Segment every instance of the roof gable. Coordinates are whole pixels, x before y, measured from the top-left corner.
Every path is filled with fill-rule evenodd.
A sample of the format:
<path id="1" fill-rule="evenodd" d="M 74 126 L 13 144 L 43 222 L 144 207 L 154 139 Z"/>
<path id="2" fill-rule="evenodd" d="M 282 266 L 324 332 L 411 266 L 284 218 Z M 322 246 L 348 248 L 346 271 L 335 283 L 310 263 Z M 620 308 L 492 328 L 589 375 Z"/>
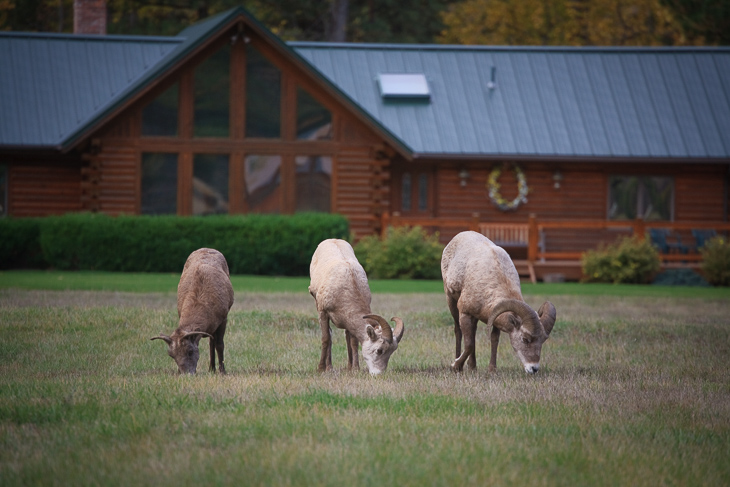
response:
<path id="1" fill-rule="evenodd" d="M 143 77 L 147 72 L 179 46 L 179 40 L 168 38 L 105 38 L 97 36 L 46 35 L 40 34 L 4 34 L 0 39 L 0 110 L 4 115 L 0 119 L 0 144 L 12 146 L 58 146 L 78 128 L 101 111 L 110 103 Z"/>
<path id="2" fill-rule="evenodd" d="M 274 36 L 252 18 L 245 9 L 238 7 L 211 17 L 184 30 L 176 37 L 134 36 L 84 36 L 64 34 L 0 33 L 0 91 L 0 112 L 12 114 L 0 120 L 0 146 L 23 148 L 49 148 L 65 150 L 128 102 L 141 90 L 156 80 L 209 39 L 234 22 L 243 19 L 265 35 Z"/>
<path id="3" fill-rule="evenodd" d="M 689 158 L 730 159 L 730 49 L 714 48 L 683 49 L 499 47 L 290 43 L 292 47 L 361 107 L 412 150 L 414 157 L 496 156 L 500 157 Z M 431 88 L 431 103 L 391 103 L 378 93 L 377 76 L 384 73 L 424 73 Z"/>

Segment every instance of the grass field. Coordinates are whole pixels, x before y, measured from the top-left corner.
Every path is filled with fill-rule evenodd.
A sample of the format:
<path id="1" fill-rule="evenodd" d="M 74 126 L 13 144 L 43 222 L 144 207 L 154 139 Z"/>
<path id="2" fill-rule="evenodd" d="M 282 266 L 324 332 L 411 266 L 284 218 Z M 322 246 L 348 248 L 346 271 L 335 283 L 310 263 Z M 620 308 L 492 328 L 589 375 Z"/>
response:
<path id="1" fill-rule="evenodd" d="M 407 331 L 385 374 L 376 378 L 344 370 L 346 355 L 342 333 L 334 332 L 334 373 L 317 374 L 320 338 L 313 301 L 306 293 L 306 281 L 283 281 L 296 287 L 282 292 L 262 292 L 271 281 L 234 282 L 236 297 L 226 337 L 228 377 L 214 376 L 206 371 L 207 342 L 197 376 L 178 376 L 162 342 L 148 339 L 176 327 L 175 294 L 176 276 L 162 279 L 164 291 L 148 292 L 143 275 L 133 278 L 139 283 L 133 293 L 102 274 L 64 276 L 64 280 L 110 280 L 108 286 L 63 290 L 37 283 L 31 286 L 12 285 L 23 273 L 0 273 L 0 485 L 147 486 L 228 485 L 524 485 L 553 486 L 730 485 L 730 299 L 722 291 L 686 292 L 670 288 L 608 287 L 605 293 L 589 286 L 526 286 L 526 299 L 534 308 L 549 298 L 558 308 L 558 322 L 543 350 L 540 374 L 527 377 L 505 339 L 500 346 L 497 373 L 487 374 L 488 342 L 484 324 L 479 327 L 477 348 L 479 370 L 455 376 L 448 367 L 453 357 L 453 331 L 441 292 L 413 292 L 409 282 L 373 296 L 373 310 L 386 316 L 401 315 Z"/>

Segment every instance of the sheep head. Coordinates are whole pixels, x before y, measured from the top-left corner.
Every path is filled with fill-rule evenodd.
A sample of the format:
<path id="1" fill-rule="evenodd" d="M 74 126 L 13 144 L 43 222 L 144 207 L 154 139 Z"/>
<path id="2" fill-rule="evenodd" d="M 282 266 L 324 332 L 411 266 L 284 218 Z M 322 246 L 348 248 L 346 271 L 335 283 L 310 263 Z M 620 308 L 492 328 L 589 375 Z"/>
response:
<path id="1" fill-rule="evenodd" d="M 527 373 L 534 374 L 539 370 L 539 362 L 542 345 L 547 340 L 556 320 L 556 310 L 553 304 L 547 301 L 542 305 L 537 313 L 523 301 L 517 300 L 505 300 L 498 303 L 493 309 L 489 318 L 488 325 L 493 326 L 498 317 L 504 313 L 511 312 L 511 314 L 497 322 L 496 327 L 509 335 L 511 344 Z"/>
<path id="2" fill-rule="evenodd" d="M 168 353 L 175 361 L 181 374 L 195 374 L 199 357 L 199 342 L 202 337 L 214 338 L 210 334 L 198 331 L 191 332 L 173 333 L 173 337 L 162 334 L 159 336 L 151 338 L 151 340 L 160 339 L 164 341 L 168 344 Z"/>
<path id="3" fill-rule="evenodd" d="M 390 319 L 397 324 L 394 331 L 383 317 L 376 315 L 365 315 L 362 319 L 375 321 L 378 325 L 367 324 L 366 328 L 368 339 L 362 345 L 362 354 L 371 375 L 378 375 L 382 373 L 387 369 L 389 358 L 397 348 L 404 334 L 404 323 L 400 318 L 394 317 Z"/>

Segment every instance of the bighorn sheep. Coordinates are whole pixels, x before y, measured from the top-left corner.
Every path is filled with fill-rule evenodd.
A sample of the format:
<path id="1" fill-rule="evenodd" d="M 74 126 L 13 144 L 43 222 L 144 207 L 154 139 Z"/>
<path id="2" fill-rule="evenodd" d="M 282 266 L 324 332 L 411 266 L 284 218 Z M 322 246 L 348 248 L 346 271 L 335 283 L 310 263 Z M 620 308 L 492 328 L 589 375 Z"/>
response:
<path id="1" fill-rule="evenodd" d="M 177 329 L 169 336 L 162 334 L 150 340 L 161 339 L 168 343 L 168 354 L 176 361 L 180 373 L 195 374 L 199 357 L 199 342 L 202 337 L 208 337 L 210 341 L 210 371 L 215 372 L 215 353 L 217 349 L 220 373 L 225 375 L 224 358 L 224 336 L 226 329 L 228 313 L 234 301 L 234 295 L 230 280 L 228 266 L 225 258 L 218 250 L 202 248 L 191 253 L 185 264 L 178 287 L 178 306 L 179 324 Z"/>
<path id="2" fill-rule="evenodd" d="M 397 348 L 404 334 L 404 325 L 402 319 L 395 317 L 390 319 L 397 324 L 394 331 L 382 316 L 371 314 L 371 296 L 365 271 L 359 263 L 350 244 L 344 240 L 329 239 L 320 243 L 313 255 L 310 267 L 311 283 L 308 290 L 315 300 L 322 334 L 321 355 L 318 371 L 332 370 L 331 355 L 331 332 L 329 321 L 339 328 L 345 330 L 346 343 L 348 352 L 348 369 L 359 370 L 358 353 L 358 343 L 362 344 L 363 357 L 372 375 L 377 375 L 385 371 L 390 357 Z"/>
<path id="3" fill-rule="evenodd" d="M 475 339 L 478 320 L 491 325 L 491 354 L 489 370 L 496 371 L 496 360 L 500 331 L 508 334 L 512 345 L 526 372 L 532 374 L 538 372 L 541 348 L 551 332 L 556 320 L 556 308 L 547 300 L 537 313 L 524 302 L 521 292 L 519 276 L 509 256 L 504 250 L 479 233 L 468 231 L 457 234 L 444 249 L 441 264 L 442 276 L 449 309 L 454 319 L 456 344 L 455 360 L 452 365 L 453 370 L 462 371 L 464 362 L 468 359 L 470 369 L 476 368 Z M 464 353 L 461 352 L 462 335 L 464 340 Z"/>

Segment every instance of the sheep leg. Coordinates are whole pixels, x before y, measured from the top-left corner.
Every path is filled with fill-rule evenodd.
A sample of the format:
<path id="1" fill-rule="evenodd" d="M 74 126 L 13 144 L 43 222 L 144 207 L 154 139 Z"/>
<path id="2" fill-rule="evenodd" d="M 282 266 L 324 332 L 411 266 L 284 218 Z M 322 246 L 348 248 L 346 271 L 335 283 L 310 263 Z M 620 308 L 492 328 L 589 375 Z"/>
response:
<path id="1" fill-rule="evenodd" d="M 227 320 L 224 320 L 222 324 L 218 328 L 214 334 L 215 340 L 215 348 L 218 354 L 219 372 L 222 374 L 226 374 L 224 363 L 224 336 L 227 324 Z M 210 367 L 212 372 L 215 372 L 215 357 L 213 347 L 213 340 L 211 340 L 211 360 Z"/>
<path id="2" fill-rule="evenodd" d="M 345 332 L 346 340 L 346 344 L 348 352 L 348 370 L 359 370 L 359 362 L 358 349 L 359 343 L 355 335 L 352 334 L 348 331 Z"/>
<path id="3" fill-rule="evenodd" d="M 464 341 L 464 352 L 452 363 L 452 369 L 456 372 L 461 372 L 463 369 L 463 365 L 473 354 L 475 357 L 475 340 L 477 325 L 477 320 L 469 315 L 461 314 L 460 317 L 460 326 Z M 474 365 L 476 363 L 474 358 Z"/>
<path id="4" fill-rule="evenodd" d="M 329 318 L 327 312 L 319 312 L 319 320 L 322 334 L 321 345 L 321 356 L 318 369 L 320 371 L 332 370 L 331 353 L 331 346 L 332 342 L 331 335 L 331 330 L 329 324 Z"/>
<path id="5" fill-rule="evenodd" d="M 462 334 L 460 325 L 459 320 L 459 312 L 457 307 L 457 303 L 455 299 L 448 297 L 447 300 L 449 309 L 453 317 L 454 321 L 455 348 L 455 359 L 459 358 L 461 354 Z"/>
<path id="6" fill-rule="evenodd" d="M 489 372 L 495 372 L 497 368 L 496 364 L 497 352 L 500 335 L 500 330 L 495 326 L 493 326 L 490 334 L 491 348 L 491 354 L 489 366 Z"/>

